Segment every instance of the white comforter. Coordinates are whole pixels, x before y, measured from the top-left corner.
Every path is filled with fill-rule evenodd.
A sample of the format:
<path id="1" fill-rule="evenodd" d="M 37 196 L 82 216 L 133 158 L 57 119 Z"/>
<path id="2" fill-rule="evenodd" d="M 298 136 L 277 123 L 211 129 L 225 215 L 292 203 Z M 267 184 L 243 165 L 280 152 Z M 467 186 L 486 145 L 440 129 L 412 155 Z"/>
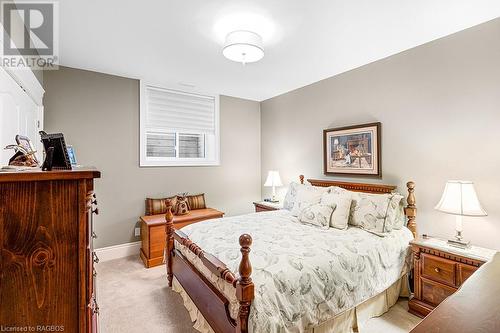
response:
<path id="1" fill-rule="evenodd" d="M 241 234 L 248 233 L 253 237 L 253 243 L 250 258 L 253 269 L 252 278 L 255 285 L 255 297 L 250 313 L 250 330 L 254 332 L 301 332 L 332 318 L 336 315 L 355 306 L 387 289 L 406 272 L 409 253 L 408 243 L 412 238 L 412 234 L 407 228 L 392 231 L 387 237 L 380 237 L 357 228 L 351 227 L 345 231 L 334 229 L 325 230 L 313 226 L 301 224 L 285 210 L 280 210 L 211 220 L 187 226 L 181 230 L 206 251 L 214 255 L 225 263 L 233 272 L 237 273 L 240 257 L 238 239 Z"/>

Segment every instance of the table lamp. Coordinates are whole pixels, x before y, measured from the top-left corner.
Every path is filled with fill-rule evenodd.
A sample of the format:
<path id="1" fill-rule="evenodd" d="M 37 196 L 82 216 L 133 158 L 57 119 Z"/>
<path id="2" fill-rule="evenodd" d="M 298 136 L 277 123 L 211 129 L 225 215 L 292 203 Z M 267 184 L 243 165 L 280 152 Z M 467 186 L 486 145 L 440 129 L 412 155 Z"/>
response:
<path id="1" fill-rule="evenodd" d="M 473 182 L 467 181 L 448 181 L 446 185 L 441 199 L 434 209 L 449 214 L 456 215 L 456 232 L 455 239 L 448 240 L 448 244 L 456 247 L 467 248 L 471 245 L 469 241 L 464 241 L 462 235 L 463 227 L 462 222 L 463 216 L 486 216 L 487 214 L 481 206 L 476 193 Z"/>
<path id="2" fill-rule="evenodd" d="M 272 187 L 272 197 L 270 201 L 271 202 L 278 202 L 278 200 L 276 200 L 276 188 L 277 186 L 281 186 L 283 185 L 281 181 L 280 176 L 278 171 L 269 171 L 268 174 L 267 178 L 264 184 L 265 187 Z"/>

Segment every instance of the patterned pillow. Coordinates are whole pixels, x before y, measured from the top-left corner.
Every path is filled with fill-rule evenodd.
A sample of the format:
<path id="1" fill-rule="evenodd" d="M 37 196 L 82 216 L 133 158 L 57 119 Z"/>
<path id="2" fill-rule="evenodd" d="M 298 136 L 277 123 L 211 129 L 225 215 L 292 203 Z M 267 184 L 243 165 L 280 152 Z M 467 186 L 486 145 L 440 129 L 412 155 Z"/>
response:
<path id="1" fill-rule="evenodd" d="M 347 229 L 348 225 L 352 199 L 351 198 L 351 192 L 342 189 L 338 190 L 338 188 L 330 188 L 328 192 L 322 194 L 320 203 L 328 206 L 335 207 L 331 217 L 330 224 L 331 227 L 343 230 Z"/>
<path id="2" fill-rule="evenodd" d="M 406 226 L 406 216 L 404 210 L 405 203 L 404 196 L 400 195 L 399 194 L 400 198 L 398 201 L 396 195 L 393 199 L 397 202 L 391 202 L 391 206 L 394 205 L 396 209 L 396 213 L 395 211 L 394 216 L 393 228 L 398 230 Z M 392 219 L 392 212 L 388 214 L 388 219 L 390 215 Z"/>
<path id="3" fill-rule="evenodd" d="M 327 188 L 317 187 L 307 185 L 309 186 L 299 186 L 297 191 L 296 198 L 293 208 L 291 211 L 291 216 L 298 216 L 301 211 L 306 207 L 314 204 L 318 204 L 320 202 L 322 194 L 328 190 Z"/>
<path id="4" fill-rule="evenodd" d="M 200 194 L 194 195 L 188 195 L 187 198 L 189 210 L 204 209 L 206 208 L 204 193 Z"/>
<path id="5" fill-rule="evenodd" d="M 166 207 L 166 200 L 171 200 L 172 202 L 172 206 L 175 207 L 177 198 L 177 196 L 172 196 L 174 197 L 162 198 L 160 199 L 146 198 L 145 203 L 145 215 L 153 215 L 162 214 L 166 213 L 167 208 Z"/>
<path id="6" fill-rule="evenodd" d="M 176 199 L 176 203 L 174 207 L 174 215 L 179 215 L 177 216 L 184 215 L 185 215 L 189 213 L 189 209 L 188 200 L 185 194 L 181 194 L 183 195 L 178 195 Z"/>
<path id="7" fill-rule="evenodd" d="M 308 224 L 314 225 L 320 227 L 324 229 L 329 229 L 331 217 L 334 209 L 331 205 L 317 204 L 313 204 L 315 205 L 310 205 L 301 210 L 298 217 L 299 221 L 303 223 Z"/>
<path id="8" fill-rule="evenodd" d="M 291 211 L 293 208 L 296 198 L 298 188 L 305 185 L 300 184 L 295 182 L 291 182 L 289 186 L 283 202 L 283 208 Z"/>
<path id="9" fill-rule="evenodd" d="M 356 226 L 381 236 L 393 230 L 395 222 L 395 218 L 399 204 L 402 198 L 401 194 L 373 194 L 353 192 L 352 195 L 352 201 L 349 224 Z"/>

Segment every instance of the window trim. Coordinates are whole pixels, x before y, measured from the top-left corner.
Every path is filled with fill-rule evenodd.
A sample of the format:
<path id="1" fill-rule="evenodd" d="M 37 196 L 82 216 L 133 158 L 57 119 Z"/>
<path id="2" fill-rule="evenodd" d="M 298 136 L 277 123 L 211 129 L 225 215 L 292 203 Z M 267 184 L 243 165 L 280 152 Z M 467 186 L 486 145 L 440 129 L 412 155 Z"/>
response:
<path id="1" fill-rule="evenodd" d="M 216 94 L 207 94 L 203 93 L 182 91 L 148 83 L 143 80 L 140 80 L 140 88 L 139 101 L 140 105 L 139 110 L 140 115 L 139 124 L 140 129 L 139 138 L 139 167 L 171 167 L 194 166 L 220 166 L 220 96 Z M 146 86 L 156 87 L 162 89 L 166 89 L 185 94 L 197 94 L 214 98 L 215 118 L 215 137 L 214 158 L 212 159 L 207 157 L 203 158 L 188 158 L 166 157 L 147 157 L 146 152 L 147 151 L 146 146 L 147 142 L 146 137 L 146 97 Z M 205 151 L 207 148 L 205 145 Z"/>

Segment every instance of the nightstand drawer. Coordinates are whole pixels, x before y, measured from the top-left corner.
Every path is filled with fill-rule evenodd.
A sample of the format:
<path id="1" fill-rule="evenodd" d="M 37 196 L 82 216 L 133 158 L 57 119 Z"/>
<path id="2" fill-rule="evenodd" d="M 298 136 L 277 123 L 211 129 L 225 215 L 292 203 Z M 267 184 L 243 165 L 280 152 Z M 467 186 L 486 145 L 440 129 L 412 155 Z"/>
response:
<path id="1" fill-rule="evenodd" d="M 458 270 L 458 283 L 460 287 L 475 271 L 479 268 L 471 265 L 460 264 Z"/>
<path id="2" fill-rule="evenodd" d="M 449 296 L 453 294 L 457 289 L 452 287 L 423 278 L 421 280 L 422 285 L 422 289 L 423 301 L 432 305 L 436 306 Z"/>
<path id="3" fill-rule="evenodd" d="M 265 208 L 261 206 L 257 206 L 256 204 L 255 209 L 255 211 L 258 212 L 269 211 L 273 209 L 267 208 Z"/>
<path id="4" fill-rule="evenodd" d="M 443 283 L 454 287 L 457 286 L 456 281 L 456 262 L 446 259 L 438 257 L 433 255 L 423 254 L 422 257 L 422 276 L 434 281 Z"/>

